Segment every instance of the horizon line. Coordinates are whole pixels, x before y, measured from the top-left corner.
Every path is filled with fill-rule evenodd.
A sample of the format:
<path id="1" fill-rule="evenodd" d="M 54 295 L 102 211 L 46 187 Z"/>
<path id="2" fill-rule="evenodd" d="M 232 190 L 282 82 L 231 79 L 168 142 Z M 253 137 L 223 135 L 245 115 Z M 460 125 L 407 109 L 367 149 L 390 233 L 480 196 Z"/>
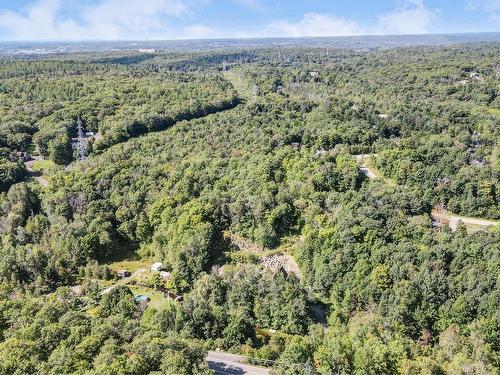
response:
<path id="1" fill-rule="evenodd" d="M 32 40 L 26 39 L 0 40 L 0 43 L 84 43 L 123 42 L 170 42 L 193 41 L 213 41 L 236 40 L 261 40 L 280 39 L 284 40 L 289 39 L 320 39 L 343 38 L 376 37 L 404 37 L 441 36 L 464 35 L 500 34 L 500 29 L 499 31 L 447 32 L 426 33 L 412 34 L 367 34 L 345 35 L 319 36 L 276 36 L 234 37 L 200 38 L 159 39 L 73 39 L 50 39 Z"/>

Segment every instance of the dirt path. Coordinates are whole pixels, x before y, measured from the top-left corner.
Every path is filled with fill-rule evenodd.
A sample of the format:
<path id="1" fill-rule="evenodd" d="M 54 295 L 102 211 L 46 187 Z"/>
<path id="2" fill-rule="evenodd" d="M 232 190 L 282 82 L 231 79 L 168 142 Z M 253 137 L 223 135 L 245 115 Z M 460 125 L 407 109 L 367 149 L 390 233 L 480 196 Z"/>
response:
<path id="1" fill-rule="evenodd" d="M 101 295 L 109 293 L 112 289 L 119 285 L 123 285 L 124 286 L 129 284 L 134 277 L 140 276 L 149 270 L 143 268 L 139 268 L 129 276 L 128 277 L 124 277 L 120 279 L 108 287 L 101 291 Z"/>
<path id="2" fill-rule="evenodd" d="M 376 154 L 362 154 L 358 155 L 353 155 L 354 158 L 359 162 L 361 166 L 360 167 L 361 172 L 365 174 L 369 179 L 381 178 L 382 177 L 379 172 L 375 170 L 375 169 L 368 166 L 368 162 L 369 160 L 372 156 L 376 156 Z"/>
<path id="3" fill-rule="evenodd" d="M 41 157 L 37 156 L 33 156 L 32 160 L 31 160 L 24 162 L 27 171 L 29 176 L 31 177 L 41 185 L 45 187 L 49 185 L 48 181 L 43 177 L 43 173 L 39 171 L 35 171 L 33 168 L 33 164 L 37 161 L 42 159 Z"/>
<path id="4" fill-rule="evenodd" d="M 445 210 L 433 209 L 431 215 L 432 218 L 439 226 L 448 225 L 453 232 L 456 231 L 459 224 L 461 222 L 467 226 L 470 231 L 475 232 L 487 227 L 500 225 L 498 221 L 483 219 L 479 218 L 465 217 L 453 214 Z"/>

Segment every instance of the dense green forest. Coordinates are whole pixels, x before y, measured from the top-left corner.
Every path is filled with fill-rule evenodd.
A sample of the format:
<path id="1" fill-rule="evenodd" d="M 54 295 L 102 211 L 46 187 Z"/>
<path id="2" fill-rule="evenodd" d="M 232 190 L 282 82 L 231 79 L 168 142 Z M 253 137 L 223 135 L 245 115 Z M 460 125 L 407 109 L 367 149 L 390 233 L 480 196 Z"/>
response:
<path id="1" fill-rule="evenodd" d="M 0 65 L 0 374 L 211 374 L 204 359 L 207 349 L 221 349 L 268 361 L 276 374 L 498 374 L 500 366 L 500 98 L 500 45 L 473 44 L 448 47 L 420 47 L 367 51 L 302 48 L 144 54 L 116 53 L 66 55 L 29 61 L 5 60 Z M 492 226 L 450 228 L 433 220 L 433 209 L 445 209 L 454 214 L 487 220 Z M 79 162 L 71 147 L 79 117 L 89 133 L 88 158 Z M 42 172 L 46 185 L 36 181 L 24 162 L 31 157 L 51 160 L 54 164 Z M 381 177 L 369 178 L 360 168 L 359 154 Z M 148 268 L 155 261 L 162 261 L 168 275 L 164 278 Z M 120 280 L 117 269 L 130 266 L 133 275 Z M 137 294 L 150 294 L 150 304 L 138 303 Z"/>

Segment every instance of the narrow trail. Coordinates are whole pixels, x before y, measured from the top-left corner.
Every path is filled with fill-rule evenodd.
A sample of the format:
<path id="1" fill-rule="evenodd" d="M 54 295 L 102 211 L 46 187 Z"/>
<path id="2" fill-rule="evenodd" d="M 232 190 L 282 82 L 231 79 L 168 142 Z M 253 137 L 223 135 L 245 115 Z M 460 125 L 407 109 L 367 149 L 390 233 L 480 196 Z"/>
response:
<path id="1" fill-rule="evenodd" d="M 372 156 L 376 156 L 376 154 L 361 154 L 359 155 L 353 155 L 355 159 L 359 162 L 361 166 L 360 167 L 361 172 L 366 175 L 369 179 L 382 178 L 381 174 L 373 168 L 370 167 L 367 162 Z"/>
<path id="2" fill-rule="evenodd" d="M 28 172 L 28 175 L 31 177 L 41 185 L 45 187 L 49 186 L 49 182 L 43 177 L 43 173 L 39 171 L 34 170 L 33 168 L 33 164 L 37 161 L 42 160 L 42 158 L 38 156 L 34 156 L 31 160 L 24 162 L 25 167 Z"/>
<path id="3" fill-rule="evenodd" d="M 481 228 L 500 225 L 498 221 L 491 220 L 479 218 L 467 217 L 456 215 L 447 211 L 438 209 L 437 208 L 432 210 L 431 216 L 434 222 L 440 225 L 448 225 L 453 232 L 456 231 L 460 222 L 466 225 L 470 231 L 474 232 L 480 230 Z"/>

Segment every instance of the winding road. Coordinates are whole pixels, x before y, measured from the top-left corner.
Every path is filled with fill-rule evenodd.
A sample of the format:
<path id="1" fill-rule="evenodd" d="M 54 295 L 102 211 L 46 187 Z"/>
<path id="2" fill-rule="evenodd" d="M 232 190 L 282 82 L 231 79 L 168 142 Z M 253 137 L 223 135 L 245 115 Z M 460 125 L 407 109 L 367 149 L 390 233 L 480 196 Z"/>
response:
<path id="1" fill-rule="evenodd" d="M 207 355 L 206 360 L 210 369 L 214 370 L 216 375 L 270 375 L 270 369 L 244 363 L 246 361 L 246 357 L 229 353 L 214 351 L 209 351 Z"/>

